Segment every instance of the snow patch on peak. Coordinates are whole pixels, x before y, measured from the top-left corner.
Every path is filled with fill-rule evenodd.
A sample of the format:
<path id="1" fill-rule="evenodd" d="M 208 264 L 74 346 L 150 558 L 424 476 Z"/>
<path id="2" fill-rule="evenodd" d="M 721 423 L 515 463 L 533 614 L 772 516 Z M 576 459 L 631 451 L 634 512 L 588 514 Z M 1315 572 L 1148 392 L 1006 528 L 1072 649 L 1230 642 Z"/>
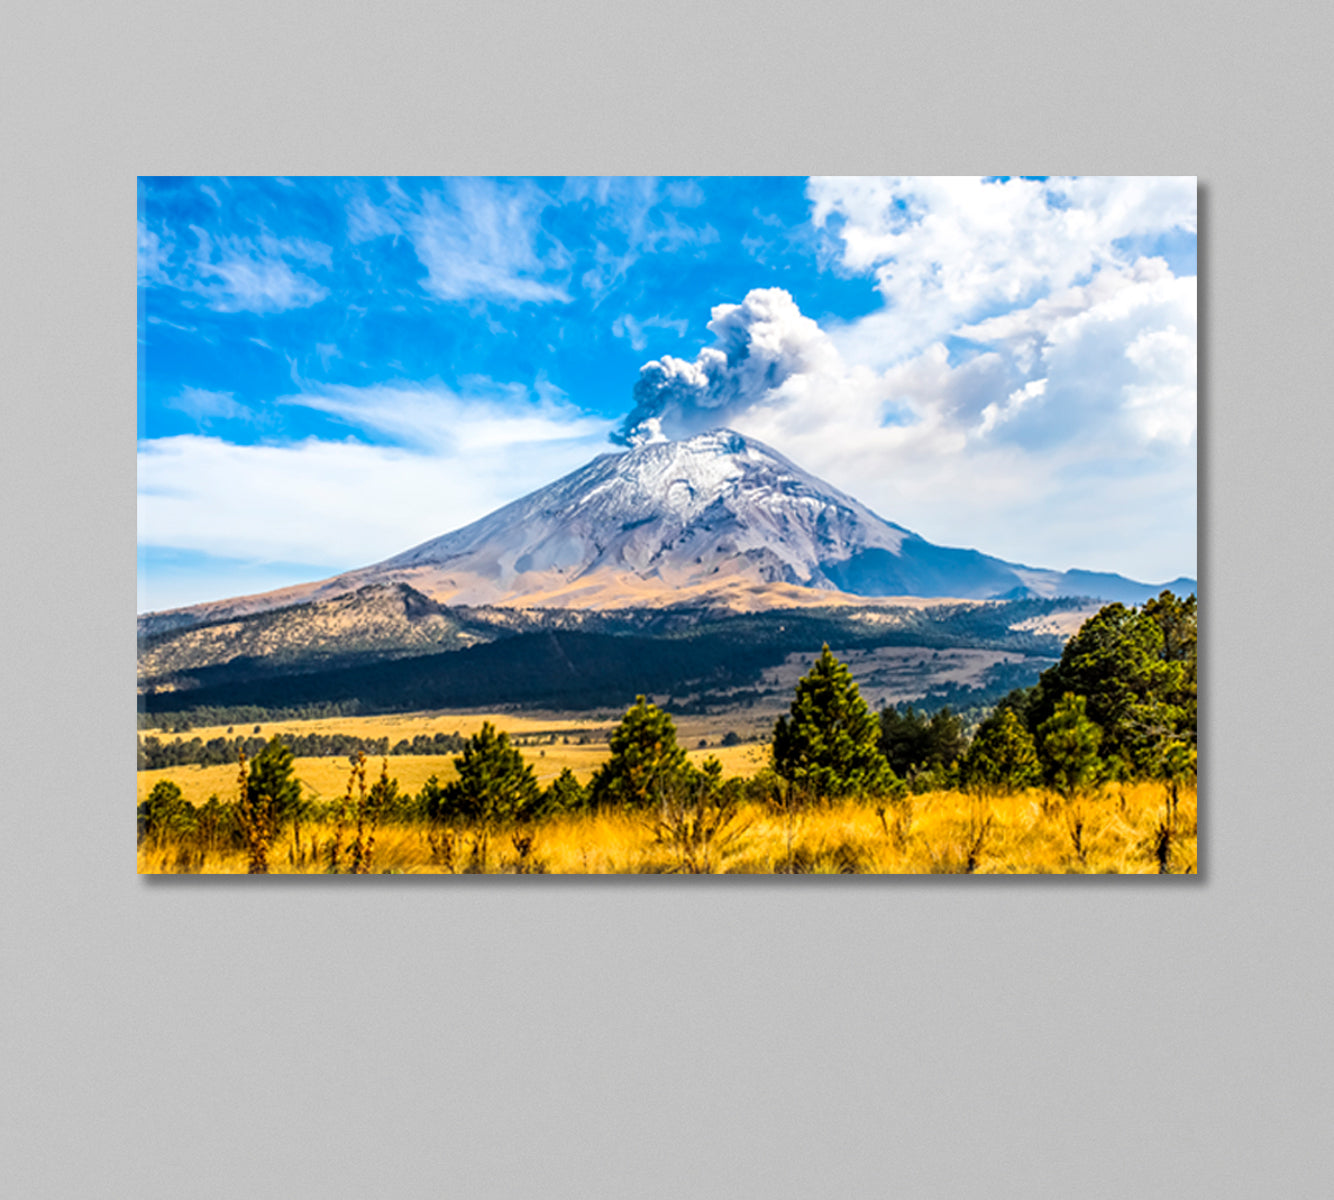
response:
<path id="1" fill-rule="evenodd" d="M 631 494 L 626 498 L 652 505 L 656 504 L 685 520 L 711 504 L 745 476 L 746 468 L 736 456 L 747 447 L 738 436 L 703 435 L 686 441 L 653 443 L 629 452 L 620 459 L 615 478 L 605 483 L 604 488 L 628 487 Z"/>

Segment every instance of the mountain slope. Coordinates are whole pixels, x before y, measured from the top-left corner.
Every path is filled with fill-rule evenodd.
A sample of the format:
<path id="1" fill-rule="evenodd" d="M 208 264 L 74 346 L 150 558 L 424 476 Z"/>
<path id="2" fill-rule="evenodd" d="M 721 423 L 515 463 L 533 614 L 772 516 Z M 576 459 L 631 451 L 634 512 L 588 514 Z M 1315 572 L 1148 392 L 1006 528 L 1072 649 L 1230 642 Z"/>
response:
<path id="1" fill-rule="evenodd" d="M 357 662 L 463 649 L 496 638 L 497 632 L 484 624 L 469 620 L 401 584 L 366 587 L 327 599 L 245 615 L 232 616 L 191 627 L 168 627 L 140 637 L 138 660 L 139 686 L 170 690 L 176 681 L 201 667 L 227 663 L 236 676 L 352 665 Z"/>
<path id="2" fill-rule="evenodd" d="M 472 523 L 371 566 L 311 585 L 141 617 L 140 634 L 339 596 L 370 585 L 407 584 L 439 604 L 611 608 L 650 607 L 700 601 L 737 608 L 783 606 L 856 597 L 946 597 L 962 599 L 1083 594 L 1138 603 L 1160 589 L 1112 575 L 1049 571 L 1008 563 L 973 550 L 940 547 L 887 520 L 754 439 L 720 429 L 678 442 L 655 443 L 599 457 L 580 469 Z"/>

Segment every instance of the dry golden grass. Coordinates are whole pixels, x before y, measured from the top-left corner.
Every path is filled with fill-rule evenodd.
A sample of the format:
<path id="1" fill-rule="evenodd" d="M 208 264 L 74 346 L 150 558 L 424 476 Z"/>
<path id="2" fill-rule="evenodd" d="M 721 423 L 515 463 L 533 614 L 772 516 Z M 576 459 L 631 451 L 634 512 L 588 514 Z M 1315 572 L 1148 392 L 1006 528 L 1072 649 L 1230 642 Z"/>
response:
<path id="1" fill-rule="evenodd" d="M 198 807 L 215 794 L 224 802 L 234 799 L 236 787 L 236 765 L 186 765 L 137 772 L 137 804 L 145 801 L 158 781 L 167 779 L 179 786 L 186 801 Z M 524 749 L 524 758 L 533 768 L 539 783 L 545 787 L 568 766 L 585 785 L 594 771 L 610 755 L 606 741 L 582 745 L 561 743 Z M 349 767 L 346 757 L 295 758 L 294 774 L 303 785 L 303 794 L 308 798 L 326 802 L 340 797 L 345 789 Z M 455 778 L 454 755 L 400 755 L 388 757 L 389 775 L 397 780 L 401 791 L 416 794 L 432 774 L 442 783 Z M 726 775 L 750 777 L 766 765 L 768 746 L 752 744 L 689 751 L 686 756 L 698 767 L 711 755 L 719 759 Z M 380 759 L 368 755 L 374 769 L 379 767 Z M 355 729 L 343 728 L 330 731 L 356 733 Z M 357 733 L 358 737 L 385 735 Z"/>
<path id="2" fill-rule="evenodd" d="M 961 792 L 931 792 L 897 804 L 849 801 L 820 806 L 789 816 L 754 803 L 742 804 L 718 828 L 709 857 L 710 868 L 725 873 L 1034 874 L 1071 873 L 1189 873 L 1197 871 L 1196 792 L 1183 791 L 1167 837 L 1162 836 L 1168 815 L 1164 788 L 1148 783 L 1108 787 L 1073 804 L 1035 789 L 983 803 Z M 563 816 L 525 829 L 495 831 L 485 839 L 477 829 L 452 829 L 444 854 L 440 832 L 423 825 L 389 825 L 377 831 L 373 871 L 409 874 L 476 871 L 484 854 L 487 873 L 542 872 L 568 874 L 675 872 L 689 868 L 678 848 L 663 836 L 657 814 L 602 813 Z M 245 851 L 210 851 L 195 859 L 181 846 L 171 842 L 140 847 L 138 865 L 140 873 L 245 873 Z M 300 844 L 293 844 L 290 828 L 278 837 L 269 859 L 277 873 L 318 873 L 323 869 L 321 848 L 335 835 L 331 823 L 302 825 Z M 532 838 L 525 852 L 522 837 Z"/>
<path id="3" fill-rule="evenodd" d="M 505 713 L 481 713 L 418 712 L 367 716 L 347 716 L 259 723 L 261 735 L 267 738 L 275 734 L 342 733 L 362 738 L 388 738 L 391 745 L 405 738 L 410 741 L 417 735 L 456 732 L 466 737 L 477 733 L 484 722 L 490 722 L 499 730 L 513 736 L 528 736 L 555 730 L 605 731 L 619 718 L 574 717 L 561 714 L 542 714 L 523 716 Z M 140 736 L 155 736 L 162 740 L 173 740 L 180 735 L 186 742 L 197 736 L 206 742 L 215 737 L 251 736 L 256 725 L 240 723 L 233 725 L 198 727 L 183 735 L 165 734 L 158 730 L 142 730 Z"/>
<path id="4" fill-rule="evenodd" d="M 590 747 L 605 746 L 605 737 L 623 715 L 619 712 L 590 716 L 555 712 L 524 715 L 489 712 L 419 712 L 358 717 L 351 716 L 259 723 L 260 736 L 340 733 L 367 739 L 388 738 L 391 746 L 404 739 L 412 741 L 416 736 L 457 733 L 466 738 L 477 733 L 485 721 L 516 739 L 530 739 L 557 734 L 557 748 L 568 735 L 574 743 L 580 736 L 590 739 Z M 759 749 L 755 745 L 721 748 L 717 744 L 724 731 L 735 727 L 765 741 L 772 730 L 773 718 L 756 719 L 736 714 L 709 717 L 683 716 L 675 719 L 681 745 L 694 748 L 703 737 L 731 773 L 733 760 L 741 773 L 749 757 L 732 751 Z M 161 742 L 203 740 L 254 736 L 255 723 L 217 726 L 198 726 L 181 735 L 153 729 L 139 731 L 140 738 L 155 737 Z"/>

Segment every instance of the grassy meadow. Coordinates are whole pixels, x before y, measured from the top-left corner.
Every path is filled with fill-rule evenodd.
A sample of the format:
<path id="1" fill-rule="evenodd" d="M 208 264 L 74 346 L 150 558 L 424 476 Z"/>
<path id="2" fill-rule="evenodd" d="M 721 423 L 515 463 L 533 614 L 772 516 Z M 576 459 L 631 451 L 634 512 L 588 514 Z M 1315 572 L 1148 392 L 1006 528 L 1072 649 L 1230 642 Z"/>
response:
<path id="1" fill-rule="evenodd" d="M 518 716 L 504 713 L 400 714 L 270 722 L 258 727 L 265 738 L 278 734 L 343 733 L 365 738 L 388 738 L 391 745 L 419 735 L 456 732 L 470 738 L 488 721 L 519 744 L 540 785 L 548 786 L 567 766 L 584 785 L 609 755 L 607 737 L 616 719 Z M 768 746 L 756 743 L 720 747 L 721 727 L 717 720 L 683 718 L 677 725 L 688 759 L 698 767 L 709 756 L 719 759 L 727 776 L 751 777 L 767 763 Z M 236 798 L 236 764 L 208 766 L 190 764 L 137 772 L 137 803 L 144 802 L 160 779 L 175 782 L 188 802 L 200 807 L 214 794 L 223 802 Z M 341 798 L 346 788 L 349 768 L 346 756 L 295 758 L 295 772 L 303 787 L 303 798 L 324 803 Z M 404 791 L 416 793 L 433 774 L 443 784 L 455 778 L 454 754 L 437 755 L 391 755 L 388 759 L 390 774 Z M 172 735 L 150 730 L 140 732 L 167 740 L 209 739 L 250 733 L 255 726 L 210 726 Z M 372 773 L 379 769 L 380 758 L 368 756 Z M 699 748 L 700 739 L 710 743 Z"/>
<path id="2" fill-rule="evenodd" d="M 387 823 L 374 829 L 371 874 L 644 874 L 683 873 L 908 874 L 1191 873 L 1197 870 L 1196 792 L 1182 788 L 1173 807 L 1163 784 L 1105 784 L 1074 801 L 1034 788 L 982 798 L 960 791 L 937 791 L 888 800 L 818 802 L 790 811 L 775 803 L 756 800 L 631 812 L 573 812 L 522 825 Z M 246 850 L 167 835 L 145 839 L 138 849 L 139 873 L 247 873 Z M 331 846 L 347 847 L 353 829 L 327 818 L 280 830 L 269 853 L 270 873 L 321 874 L 329 870 Z M 185 768 L 140 772 L 139 791 L 142 798 L 159 778 L 170 777 L 194 804 L 215 793 L 225 802 L 236 797 L 236 767 Z M 603 745 L 548 747 L 524 752 L 545 784 L 567 765 L 584 779 L 608 754 Z M 343 794 L 349 773 L 346 759 L 297 759 L 297 774 L 309 794 L 327 802 Z M 430 774 L 453 777 L 451 757 L 390 757 L 389 770 L 404 791 L 415 791 Z M 710 753 L 729 759 L 728 774 L 753 773 L 765 764 L 768 748 L 754 745 L 690 752 L 696 762 Z"/>

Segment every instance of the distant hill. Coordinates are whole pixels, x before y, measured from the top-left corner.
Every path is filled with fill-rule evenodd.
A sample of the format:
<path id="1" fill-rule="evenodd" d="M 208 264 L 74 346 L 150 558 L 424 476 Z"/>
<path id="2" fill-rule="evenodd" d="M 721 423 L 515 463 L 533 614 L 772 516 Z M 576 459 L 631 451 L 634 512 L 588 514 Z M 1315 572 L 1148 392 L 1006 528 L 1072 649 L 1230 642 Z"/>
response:
<path id="1" fill-rule="evenodd" d="M 141 708 L 149 713 L 250 706 L 275 709 L 352 704 L 361 712 L 499 706 L 615 709 L 642 693 L 677 696 L 677 709 L 743 707 L 759 699 L 761 674 L 793 654 L 810 655 L 826 642 L 850 654 L 864 655 L 886 647 L 915 647 L 929 651 L 993 651 L 998 664 L 988 679 L 1002 690 L 1030 682 L 1059 655 L 1064 637 L 1046 630 L 1056 615 L 1077 610 L 1069 601 L 1025 600 L 908 607 L 808 608 L 747 614 L 701 608 L 594 613 L 554 610 L 526 615 L 503 609 L 445 610 L 441 624 L 474 631 L 474 643 L 444 639 L 441 650 L 419 640 L 411 652 L 329 656 L 321 649 L 276 663 L 254 655 L 227 656 L 227 646 L 248 646 L 264 636 L 273 614 L 261 614 L 195 630 L 167 632 L 150 639 L 159 663 L 172 662 L 173 673 L 141 677 Z M 947 663 L 923 666 L 921 694 L 948 677 Z M 396 598 L 358 592 L 361 603 L 392 608 Z M 194 635 L 215 630 L 219 638 L 201 642 Z"/>

